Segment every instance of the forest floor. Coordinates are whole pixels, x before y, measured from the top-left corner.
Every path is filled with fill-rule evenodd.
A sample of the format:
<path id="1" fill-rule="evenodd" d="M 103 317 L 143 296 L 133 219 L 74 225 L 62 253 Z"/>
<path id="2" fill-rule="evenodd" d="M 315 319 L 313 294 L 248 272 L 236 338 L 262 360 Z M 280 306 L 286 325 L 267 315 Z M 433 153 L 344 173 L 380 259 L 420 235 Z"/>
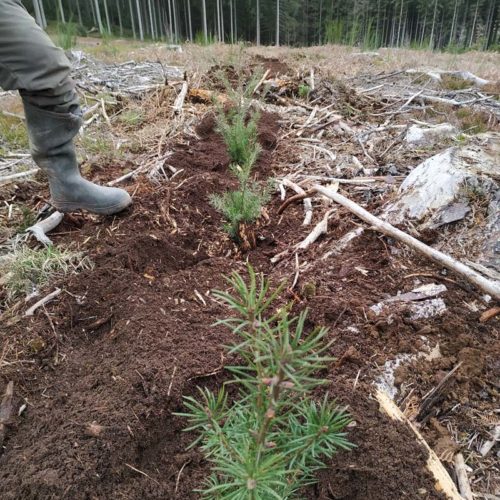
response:
<path id="1" fill-rule="evenodd" d="M 339 452 L 302 496 L 311 499 L 444 499 L 426 465 L 428 454 L 408 426 L 384 415 L 374 395 L 378 387 L 385 387 L 455 479 L 454 457 L 460 452 L 466 460 L 468 478 L 475 498 L 495 499 L 500 490 L 498 443 L 485 457 L 479 452 L 499 422 L 500 332 L 498 315 L 484 322 L 483 313 L 495 307 L 466 282 L 394 240 L 369 229 L 345 208 L 314 197 L 312 225 L 303 225 L 304 211 L 301 201 L 279 214 L 283 193 L 277 189 L 256 228 L 256 247 L 244 252 L 224 233 L 222 216 L 210 205 L 209 196 L 234 186 L 228 174 L 229 158 L 223 141 L 215 127 L 212 99 L 224 99 L 225 91 L 217 75 L 221 70 L 230 81 L 249 78 L 256 70 L 266 75 L 266 92 L 254 104 L 262 109 L 258 134 L 262 149 L 255 171 L 256 180 L 322 181 L 377 215 L 396 197 L 402 181 L 420 162 L 452 146 L 498 144 L 500 125 L 500 55 L 487 53 L 457 55 L 383 49 L 375 54 L 339 47 L 303 49 L 270 48 L 184 47 L 182 53 L 155 46 L 82 40 L 81 53 L 74 53 L 75 76 L 84 106 L 86 123 L 77 143 L 83 173 L 100 184 L 115 180 L 134 197 L 133 207 L 113 218 L 82 213 L 67 214 L 49 236 L 56 248 L 67 249 L 92 263 L 33 287 L 12 292 L 0 277 L 0 398 L 11 380 L 15 388 L 0 455 L 0 497 L 8 498 L 195 498 L 211 467 L 198 449 L 185 450 L 195 436 L 181 432 L 187 422 L 172 413 L 182 411 L 182 396 L 196 395 L 198 386 L 215 389 L 230 377 L 224 367 L 232 362 L 223 346 L 235 341 L 230 331 L 213 323 L 228 312 L 212 295 L 212 290 L 226 288 L 224 277 L 236 270 L 244 273 L 247 260 L 274 283 L 287 281 L 284 297 L 298 310 L 309 309 L 308 327 L 327 326 L 335 360 L 323 375 L 329 382 L 326 390 L 352 413 L 354 422 L 347 431 L 356 449 Z M 40 248 L 40 244 L 23 233 L 49 198 L 47 183 L 40 172 L 2 184 L 0 191 L 0 258 L 7 262 L 21 247 Z M 0 178 L 36 168 L 29 160 L 19 97 L 7 92 L 1 94 Z M 477 251 L 468 241 L 468 235 L 486 223 L 486 201 L 479 197 L 463 219 L 419 234 L 419 239 L 460 259 L 475 259 Z M 390 307 L 377 314 L 373 305 L 426 284 L 445 285 L 442 310 L 426 316 L 416 315 L 411 307 Z M 447 121 L 460 131 L 459 135 L 417 147 L 404 141 L 408 125 L 424 122 L 435 124 Z M 492 82 L 480 90 L 452 79 L 437 82 L 424 73 L 406 73 L 421 67 L 468 71 Z M 293 249 L 331 209 L 328 232 L 306 250 Z M 28 317 L 25 310 L 57 288 L 63 292 Z M 190 89 L 180 113 L 172 112 L 185 75 Z M 366 228 L 341 250 L 337 242 L 351 230 Z M 453 372 L 430 407 L 428 393 Z M 432 101 L 433 96 L 460 104 Z M 286 197 L 295 194 L 282 185 Z"/>

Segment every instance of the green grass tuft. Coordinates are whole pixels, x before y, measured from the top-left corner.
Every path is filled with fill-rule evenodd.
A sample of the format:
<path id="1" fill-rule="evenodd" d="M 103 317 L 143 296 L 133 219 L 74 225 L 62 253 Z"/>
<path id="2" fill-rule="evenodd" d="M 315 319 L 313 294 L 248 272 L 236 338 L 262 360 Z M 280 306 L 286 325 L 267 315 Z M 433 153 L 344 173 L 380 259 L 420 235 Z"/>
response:
<path id="1" fill-rule="evenodd" d="M 7 291 L 7 296 L 10 301 L 49 283 L 52 279 L 63 276 L 69 273 L 92 268 L 92 262 L 81 253 L 50 246 L 39 249 L 33 249 L 23 246 L 2 258 L 0 262 L 0 270 L 4 276 L 4 285 Z"/>

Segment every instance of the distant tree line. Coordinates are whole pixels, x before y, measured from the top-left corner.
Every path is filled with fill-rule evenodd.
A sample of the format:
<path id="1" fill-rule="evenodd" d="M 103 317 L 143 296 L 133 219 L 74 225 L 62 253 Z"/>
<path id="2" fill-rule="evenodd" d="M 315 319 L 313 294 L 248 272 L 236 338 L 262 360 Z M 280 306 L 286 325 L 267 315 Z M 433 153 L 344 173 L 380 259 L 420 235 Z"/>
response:
<path id="1" fill-rule="evenodd" d="M 384 46 L 400 47 L 457 48 L 499 49 L 500 0 L 24 0 L 40 26 L 47 27 L 47 21 L 77 24 L 82 31 L 94 29 L 102 34 L 128 36 L 138 39 L 168 40 L 173 43 L 189 40 L 201 43 L 246 41 L 258 44 L 304 46 L 332 43 L 355 45 L 373 48 Z"/>

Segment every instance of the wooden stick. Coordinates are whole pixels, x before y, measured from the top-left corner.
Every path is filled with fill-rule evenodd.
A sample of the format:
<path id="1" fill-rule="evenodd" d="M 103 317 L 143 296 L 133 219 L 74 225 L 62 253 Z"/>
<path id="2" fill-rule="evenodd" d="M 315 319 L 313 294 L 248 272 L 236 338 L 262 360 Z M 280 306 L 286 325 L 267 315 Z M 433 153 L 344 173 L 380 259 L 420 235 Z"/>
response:
<path id="1" fill-rule="evenodd" d="M 462 454 L 458 453 L 454 458 L 455 470 L 457 477 L 458 484 L 460 493 L 465 500 L 473 500 L 473 496 L 467 475 L 465 466 L 465 462 Z"/>
<path id="2" fill-rule="evenodd" d="M 313 213 L 312 204 L 311 198 L 308 197 L 306 191 L 302 188 L 293 182 L 286 178 L 282 179 L 282 184 L 294 190 L 297 194 L 304 195 L 304 203 L 305 217 L 302 225 L 309 225 L 311 222 Z"/>
<path id="3" fill-rule="evenodd" d="M 479 451 L 484 458 L 489 452 L 490 452 L 493 447 L 500 439 L 500 425 L 497 425 L 494 429 L 492 433 L 492 440 L 485 441 L 481 447 Z"/>
<path id="4" fill-rule="evenodd" d="M 181 90 L 175 100 L 173 106 L 174 114 L 180 114 L 182 111 L 183 106 L 188 90 L 188 83 L 184 80 Z"/>
<path id="5" fill-rule="evenodd" d="M 60 294 L 62 290 L 58 288 L 57 287 L 54 291 L 49 294 L 38 301 L 25 312 L 25 316 L 33 316 L 34 312 L 40 307 L 44 305 Z"/>
<path id="6" fill-rule="evenodd" d="M 336 211 L 336 209 L 332 209 L 327 212 L 323 218 L 314 228 L 309 234 L 302 242 L 298 244 L 296 248 L 300 250 L 304 250 L 306 249 L 319 238 L 322 234 L 326 234 L 328 229 L 328 219 L 332 213 Z"/>
<path id="7" fill-rule="evenodd" d="M 448 499 L 455 500 L 463 500 L 458 491 L 452 479 L 434 451 L 430 447 L 417 429 L 400 410 L 389 396 L 383 391 L 379 389 L 376 394 L 376 398 L 380 405 L 382 410 L 391 418 L 407 425 L 412 430 L 416 437 L 418 442 L 424 446 L 428 453 L 427 467 L 434 477 L 436 481 L 435 487 L 439 491 L 444 493 Z"/>
<path id="8" fill-rule="evenodd" d="M 39 170 L 38 168 L 34 168 L 24 172 L 21 172 L 1 177 L 0 178 L 0 183 L 1 183 L 12 180 L 29 176 L 34 174 L 38 172 Z"/>
<path id="9" fill-rule="evenodd" d="M 373 215 L 351 200 L 338 193 L 319 185 L 314 185 L 313 189 L 343 206 L 372 226 L 372 228 L 404 243 L 409 247 L 427 257 L 438 264 L 456 273 L 495 299 L 500 301 L 500 282 L 487 279 L 472 269 L 446 254 L 430 247 L 413 237 Z"/>
<path id="10" fill-rule="evenodd" d="M 270 69 L 268 68 L 265 72 L 264 74 L 257 84 L 254 89 L 253 94 L 257 93 L 256 92 L 264 82 L 267 78 L 270 73 Z"/>
<path id="11" fill-rule="evenodd" d="M 58 211 L 56 211 L 49 216 L 45 219 L 40 221 L 26 229 L 26 231 L 32 234 L 38 241 L 47 246 L 52 244 L 52 242 L 46 234 L 52 230 L 60 224 L 64 217 L 64 214 Z"/>

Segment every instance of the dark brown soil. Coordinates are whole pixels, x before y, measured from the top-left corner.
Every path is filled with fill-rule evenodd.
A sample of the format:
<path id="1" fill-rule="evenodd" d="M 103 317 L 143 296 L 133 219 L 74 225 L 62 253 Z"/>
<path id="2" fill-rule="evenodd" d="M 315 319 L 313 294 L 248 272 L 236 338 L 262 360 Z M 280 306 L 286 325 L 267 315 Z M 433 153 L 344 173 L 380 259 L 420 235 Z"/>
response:
<path id="1" fill-rule="evenodd" d="M 302 206 L 291 206 L 281 217 L 276 214 L 280 203 L 276 196 L 268 207 L 269 221 L 259 224 L 256 249 L 243 256 L 221 229 L 222 217 L 209 203 L 209 195 L 232 186 L 227 170 L 229 158 L 209 116 L 197 128 L 198 140 L 187 138 L 168 146 L 175 152 L 168 162 L 185 171 L 159 188 L 142 179 L 127 187 L 134 195 L 134 207 L 114 219 L 85 216 L 67 217 L 53 238 L 57 245 L 76 241 L 92 258 L 95 268 L 57 283 L 67 291 L 30 320 L 14 313 L 2 315 L 1 342 L 15 344 L 18 362 L 1 368 L 1 391 L 10 379 L 15 383 L 16 409 L 25 403 L 26 409 L 10 424 L 0 457 L 0 497 L 7 499 L 63 498 L 80 499 L 199 498 L 194 491 L 209 474 L 209 464 L 197 450 L 185 451 L 195 436 L 181 432 L 186 422 L 172 414 L 182 409 L 182 395 L 196 395 L 196 386 L 218 387 L 227 376 L 223 367 L 230 362 L 222 345 L 235 341 L 230 332 L 213 322 L 227 313 L 208 293 L 211 289 L 225 287 L 223 276 L 234 270 L 244 271 L 246 258 L 275 282 L 294 277 L 294 263 L 286 260 L 274 267 L 268 258 L 303 238 L 311 230 L 301 226 Z M 412 322 L 404 313 L 374 318 L 368 314 L 368 307 L 383 297 L 410 289 L 414 282 L 406 277 L 401 265 L 437 274 L 439 270 L 401 253 L 399 246 L 367 230 L 344 255 L 321 261 L 320 256 L 343 234 L 353 227 L 352 218 L 340 211 L 328 236 L 300 257 L 300 263 L 308 262 L 294 291 L 288 291 L 286 298 L 294 301 L 296 310 L 310 308 L 309 325 L 329 326 L 334 343 L 330 353 L 338 358 L 326 374 L 329 394 L 350 409 L 356 424 L 349 429 L 349 438 L 358 446 L 353 452 L 340 452 L 319 476 L 319 483 L 305 492 L 308 499 L 441 499 L 425 466 L 426 454 L 408 430 L 382 416 L 371 394 L 373 377 L 380 365 L 400 352 L 417 353 L 423 329 L 430 340 L 438 340 L 451 363 L 457 359 L 481 359 L 481 370 L 470 377 L 493 376 L 498 367 L 493 352 L 496 321 L 480 327 L 477 314 L 464 310 L 463 301 L 471 298 L 459 287 L 449 283 L 448 312 L 439 318 Z M 259 127 L 263 150 L 256 172 L 261 179 L 273 175 L 273 156 L 278 131 L 277 116 L 263 114 Z M 466 399 L 475 391 L 475 379 L 464 378 Z M 436 380 L 426 378 L 418 391 L 422 393 Z M 119 172 L 107 171 L 107 178 L 117 177 Z"/>

